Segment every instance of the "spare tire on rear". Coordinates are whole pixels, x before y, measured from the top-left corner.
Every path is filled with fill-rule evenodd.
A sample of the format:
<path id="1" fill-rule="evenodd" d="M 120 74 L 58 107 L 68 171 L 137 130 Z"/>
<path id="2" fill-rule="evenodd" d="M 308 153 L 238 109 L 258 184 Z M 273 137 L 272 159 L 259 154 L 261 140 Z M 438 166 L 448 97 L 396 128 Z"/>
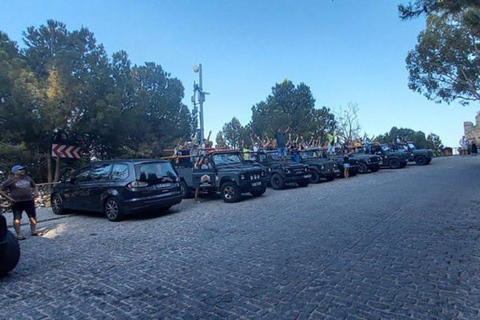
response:
<path id="1" fill-rule="evenodd" d="M 13 270 L 17 265 L 19 261 L 20 257 L 20 248 L 18 240 L 15 235 L 8 230 L 4 238 L 0 240 L 0 276 L 5 276 L 9 272 Z"/>

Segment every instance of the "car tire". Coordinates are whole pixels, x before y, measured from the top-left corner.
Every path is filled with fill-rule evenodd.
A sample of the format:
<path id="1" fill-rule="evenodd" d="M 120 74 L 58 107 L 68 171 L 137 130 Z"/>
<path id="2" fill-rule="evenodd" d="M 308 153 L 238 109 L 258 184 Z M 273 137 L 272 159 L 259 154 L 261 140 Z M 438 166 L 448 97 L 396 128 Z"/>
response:
<path id="1" fill-rule="evenodd" d="M 109 198 L 105 201 L 104 206 L 104 212 L 107 218 L 111 221 L 116 222 L 121 221 L 124 217 L 123 213 L 122 213 L 120 205 L 118 201 L 114 198 Z"/>
<path id="2" fill-rule="evenodd" d="M 335 175 L 329 175 L 331 176 L 327 176 L 326 179 L 328 181 L 333 181 L 335 179 Z"/>
<path id="3" fill-rule="evenodd" d="M 307 187 L 309 185 L 310 181 L 308 180 L 301 180 L 297 182 L 298 186 L 301 187 Z"/>
<path id="4" fill-rule="evenodd" d="M 180 183 L 180 185 L 182 197 L 184 199 L 192 198 L 193 197 L 193 193 L 188 186 L 185 181 L 182 180 Z"/>
<path id="5" fill-rule="evenodd" d="M 315 170 L 311 170 L 310 172 L 311 174 L 310 183 L 319 183 L 321 178 L 320 177 L 319 173 Z"/>
<path id="6" fill-rule="evenodd" d="M 57 215 L 61 215 L 67 213 L 67 211 L 64 207 L 64 201 L 61 195 L 57 193 L 53 195 L 51 199 L 51 206 L 53 213 Z"/>
<path id="7" fill-rule="evenodd" d="M 240 190 L 236 183 L 232 182 L 226 182 L 221 185 L 221 186 L 220 190 L 222 199 L 227 203 L 231 203 L 238 202 L 240 198 Z"/>
<path id="8" fill-rule="evenodd" d="M 284 188 L 285 186 L 285 182 L 283 178 L 277 173 L 276 173 L 271 176 L 270 183 L 273 189 L 278 190 L 280 190 Z"/>
<path id="9" fill-rule="evenodd" d="M 427 162 L 427 158 L 424 156 L 417 156 L 415 159 L 415 163 L 418 165 L 424 165 L 428 164 Z"/>
<path id="10" fill-rule="evenodd" d="M 359 173 L 368 173 L 368 167 L 365 163 L 361 162 L 358 163 Z"/>
<path id="11" fill-rule="evenodd" d="M 250 193 L 253 195 L 251 196 L 257 197 L 261 196 L 265 193 L 267 188 L 265 184 L 261 189 L 252 190 Z"/>
<path id="12" fill-rule="evenodd" d="M 388 163 L 390 168 L 393 169 L 397 169 L 401 168 L 401 164 L 400 160 L 399 160 L 395 158 L 394 159 L 390 159 Z"/>
<path id="13" fill-rule="evenodd" d="M 9 272 L 13 270 L 17 265 L 19 261 L 21 252 L 20 247 L 18 240 L 12 232 L 8 231 L 7 232 L 4 239 L 5 244 L 3 245 L 3 249 L 0 253 L 0 276 L 5 276 Z"/>

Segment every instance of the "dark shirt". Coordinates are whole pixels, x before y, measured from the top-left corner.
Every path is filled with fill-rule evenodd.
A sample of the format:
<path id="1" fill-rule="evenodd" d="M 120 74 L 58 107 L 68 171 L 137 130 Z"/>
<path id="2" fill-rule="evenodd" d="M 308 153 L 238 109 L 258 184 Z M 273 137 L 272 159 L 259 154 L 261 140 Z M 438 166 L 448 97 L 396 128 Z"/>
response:
<path id="1" fill-rule="evenodd" d="M 349 159 L 348 155 L 347 155 L 343 157 L 343 160 L 344 164 L 349 164 Z"/>
<path id="2" fill-rule="evenodd" d="M 279 132 L 281 133 L 276 133 L 275 135 L 277 146 L 277 148 L 282 148 L 286 147 L 286 143 L 285 132 Z"/>
<path id="3" fill-rule="evenodd" d="M 34 200 L 34 195 L 33 191 L 36 186 L 33 180 L 27 175 L 19 176 L 8 179 L 1 184 L 0 189 L 5 192 L 8 189 L 10 193 L 10 197 L 17 202 L 30 201 Z"/>

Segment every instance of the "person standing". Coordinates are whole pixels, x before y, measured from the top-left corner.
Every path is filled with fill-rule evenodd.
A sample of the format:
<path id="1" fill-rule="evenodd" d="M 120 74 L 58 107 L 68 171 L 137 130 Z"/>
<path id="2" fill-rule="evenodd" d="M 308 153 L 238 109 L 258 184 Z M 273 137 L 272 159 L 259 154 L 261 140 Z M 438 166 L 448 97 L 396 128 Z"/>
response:
<path id="1" fill-rule="evenodd" d="M 472 140 L 471 146 L 471 150 L 473 151 L 471 151 L 473 156 L 477 156 L 478 152 L 478 148 L 476 142 L 476 140 Z"/>
<path id="2" fill-rule="evenodd" d="M 345 149 L 343 152 L 343 160 L 344 174 L 344 178 L 349 178 L 349 170 L 350 166 L 349 157 L 351 153 L 351 152 L 348 151 L 348 149 Z"/>
<path id="3" fill-rule="evenodd" d="M 24 240 L 25 238 L 21 231 L 21 220 L 23 211 L 25 211 L 29 219 L 31 234 L 31 236 L 42 236 L 36 229 L 37 222 L 35 205 L 34 200 L 38 193 L 38 189 L 32 178 L 25 174 L 24 167 L 21 165 L 16 165 L 12 167 L 11 171 L 14 175 L 13 177 L 6 180 L 0 186 L 0 194 L 8 199 L 10 199 L 12 203 L 12 209 L 14 217 L 14 221 L 13 222 L 16 233 L 19 240 Z M 5 191 L 9 190 L 10 196 L 6 195 Z"/>
<path id="4" fill-rule="evenodd" d="M 466 156 L 468 151 L 468 141 L 464 135 L 460 140 L 459 143 L 461 147 L 462 156 Z"/>
<path id="5" fill-rule="evenodd" d="M 279 154 L 279 160 L 284 162 L 285 164 L 287 155 L 286 134 L 290 131 L 290 128 L 288 128 L 284 131 L 283 131 L 279 128 L 275 134 L 276 144 L 277 149 Z"/>

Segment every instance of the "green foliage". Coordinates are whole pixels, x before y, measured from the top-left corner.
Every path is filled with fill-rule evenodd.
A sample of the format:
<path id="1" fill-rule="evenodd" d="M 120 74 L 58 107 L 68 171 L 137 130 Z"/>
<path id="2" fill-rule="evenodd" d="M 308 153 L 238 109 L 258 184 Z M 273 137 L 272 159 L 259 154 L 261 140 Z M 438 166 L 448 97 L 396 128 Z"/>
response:
<path id="1" fill-rule="evenodd" d="M 441 152 L 444 147 L 444 146 L 440 138 L 437 134 L 431 133 L 427 136 L 427 144 L 428 148 L 433 150 L 437 157 L 442 155 L 442 152 Z"/>
<path id="2" fill-rule="evenodd" d="M 5 146 L 0 148 L 0 159 L 15 158 L 25 164 L 36 162 L 45 172 L 46 158 L 50 156 L 49 141 L 54 129 L 62 129 L 70 135 L 84 138 L 81 145 L 87 153 L 100 159 L 132 156 L 159 157 L 163 149 L 176 144 L 179 139 L 188 139 L 196 126 L 196 122 L 189 110 L 181 101 L 184 96 L 184 88 L 181 82 L 162 69 L 160 65 L 150 62 L 141 66 L 131 65 L 126 52 L 120 51 L 109 57 L 104 48 L 87 28 L 71 31 L 61 22 L 48 20 L 46 25 L 28 28 L 24 35 L 25 48 L 20 51 L 15 43 L 10 40 L 6 34 L 0 31 L 0 126 L 1 133 L 0 142 Z"/>
<path id="3" fill-rule="evenodd" d="M 428 135 L 430 142 L 426 137 L 424 132 L 420 131 L 414 131 L 413 129 L 392 127 L 390 131 L 384 134 L 377 137 L 376 140 L 381 143 L 389 143 L 396 144 L 396 138 L 398 137 L 404 140 L 411 142 L 419 149 L 431 149 L 436 150 L 441 148 L 441 141 L 439 136 L 432 133 Z"/>
<path id="4" fill-rule="evenodd" d="M 429 99 L 439 102 L 444 101 L 448 103 L 458 99 L 464 105 L 472 101 L 480 101 L 480 58 L 477 47 L 480 39 L 473 35 L 470 30 L 462 25 L 437 16 L 429 16 L 427 30 L 420 33 L 415 50 L 410 51 L 406 60 L 409 73 L 409 88 L 423 94 Z"/>
<path id="5" fill-rule="evenodd" d="M 252 118 L 249 125 L 255 136 L 260 137 L 271 136 L 273 132 L 280 128 L 283 129 L 290 127 L 292 133 L 301 135 L 307 139 L 312 136 L 323 139 L 327 133 L 332 131 L 335 126 L 335 118 L 328 108 L 324 107 L 320 109 L 315 109 L 315 101 L 309 87 L 303 83 L 296 86 L 290 81 L 285 80 L 281 83 L 276 85 L 272 88 L 272 92 L 265 100 L 258 103 L 252 107 Z"/>

